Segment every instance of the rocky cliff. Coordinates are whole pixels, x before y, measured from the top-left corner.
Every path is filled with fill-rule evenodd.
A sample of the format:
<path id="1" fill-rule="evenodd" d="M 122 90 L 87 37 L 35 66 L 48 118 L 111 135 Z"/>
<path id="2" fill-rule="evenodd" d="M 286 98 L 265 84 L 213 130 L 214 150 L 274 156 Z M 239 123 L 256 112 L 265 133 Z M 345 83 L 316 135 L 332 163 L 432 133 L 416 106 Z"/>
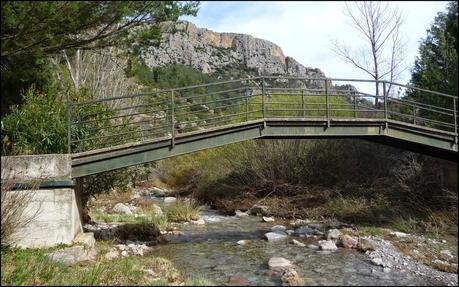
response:
<path id="1" fill-rule="evenodd" d="M 171 64 L 182 64 L 194 67 L 204 73 L 227 73 L 232 70 L 232 76 L 263 75 L 287 75 L 303 77 L 325 77 L 324 73 L 318 69 L 304 67 L 294 59 L 285 55 L 280 47 L 271 42 L 244 34 L 230 33 L 218 33 L 202 28 L 198 28 L 190 22 L 183 21 L 176 23 L 169 22 L 162 25 L 163 37 L 159 47 L 152 46 L 142 52 L 141 56 L 149 67 L 165 66 Z"/>

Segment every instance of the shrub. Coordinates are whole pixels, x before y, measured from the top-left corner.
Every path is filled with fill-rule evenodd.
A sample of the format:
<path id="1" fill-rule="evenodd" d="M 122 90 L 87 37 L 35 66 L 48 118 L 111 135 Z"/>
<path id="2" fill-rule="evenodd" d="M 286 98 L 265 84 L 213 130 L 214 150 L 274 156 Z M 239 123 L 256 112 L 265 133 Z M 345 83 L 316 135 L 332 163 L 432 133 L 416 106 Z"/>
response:
<path id="1" fill-rule="evenodd" d="M 29 154 L 65 153 L 67 149 L 67 125 L 64 106 L 62 97 L 59 93 L 52 92 L 45 94 L 38 91 L 32 85 L 23 95 L 23 105 L 13 107 L 11 113 L 2 118 L 1 124 L 2 134 L 2 155 Z"/>

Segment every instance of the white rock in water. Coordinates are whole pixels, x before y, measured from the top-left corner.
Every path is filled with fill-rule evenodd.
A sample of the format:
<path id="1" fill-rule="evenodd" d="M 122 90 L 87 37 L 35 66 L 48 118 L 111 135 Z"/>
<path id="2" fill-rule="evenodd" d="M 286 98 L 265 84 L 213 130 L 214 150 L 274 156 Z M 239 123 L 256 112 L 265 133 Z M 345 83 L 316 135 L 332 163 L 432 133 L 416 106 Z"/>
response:
<path id="1" fill-rule="evenodd" d="M 245 245 L 249 242 L 246 240 L 240 240 L 236 242 L 238 243 L 236 244 L 241 245 Z"/>
<path id="2" fill-rule="evenodd" d="M 275 221 L 274 217 L 269 217 L 263 216 L 262 218 L 264 222 L 274 222 Z"/>
<path id="3" fill-rule="evenodd" d="M 113 207 L 113 211 L 120 214 L 125 214 L 132 215 L 132 212 L 130 208 L 122 203 L 118 203 Z"/>
<path id="4" fill-rule="evenodd" d="M 173 203 L 176 202 L 176 198 L 174 197 L 165 197 L 164 199 L 164 203 L 167 204 Z"/>
<path id="5" fill-rule="evenodd" d="M 199 218 L 198 220 L 192 221 L 189 223 L 197 225 L 202 225 L 206 224 L 203 218 Z"/>
<path id="6" fill-rule="evenodd" d="M 269 269 L 275 272 L 281 272 L 286 270 L 292 267 L 292 263 L 288 260 L 284 258 L 280 257 L 274 257 L 270 258 L 268 263 Z"/>
<path id="7" fill-rule="evenodd" d="M 278 232 L 269 232 L 265 234 L 264 233 L 265 239 L 266 237 L 268 241 L 275 241 L 285 239 L 288 237 L 286 233 L 284 232 L 280 232 L 280 231 Z"/>
<path id="8" fill-rule="evenodd" d="M 243 212 L 239 210 L 236 210 L 235 213 L 236 216 L 239 217 L 249 216 L 250 215 L 246 212 Z"/>
<path id="9" fill-rule="evenodd" d="M 322 240 L 318 242 L 319 244 L 319 248 L 322 250 L 328 251 L 337 250 L 338 248 L 335 243 L 334 241 L 330 240 Z"/>
<path id="10" fill-rule="evenodd" d="M 337 239 L 341 236 L 341 232 L 337 229 L 330 229 L 329 231 L 328 229 L 327 238 L 328 240 L 333 239 Z"/>
<path id="11" fill-rule="evenodd" d="M 315 250 L 320 248 L 316 245 L 312 244 L 308 244 L 307 247 L 311 249 L 314 249 Z"/>
<path id="12" fill-rule="evenodd" d="M 389 235 L 392 236 L 399 238 L 403 238 L 407 236 L 408 236 L 408 234 L 401 232 L 390 232 Z"/>
<path id="13" fill-rule="evenodd" d="M 303 243 L 294 239 L 293 238 L 292 242 L 294 245 L 302 247 L 303 247 L 307 246 Z"/>
<path id="14" fill-rule="evenodd" d="M 271 226 L 271 231 L 276 232 L 276 231 L 280 231 L 284 232 L 286 229 L 286 227 L 282 225 L 276 225 L 272 227 Z"/>
<path id="15" fill-rule="evenodd" d="M 374 265 L 381 266 L 385 265 L 383 264 L 383 260 L 381 258 L 377 257 L 378 258 L 373 258 L 371 261 Z"/>

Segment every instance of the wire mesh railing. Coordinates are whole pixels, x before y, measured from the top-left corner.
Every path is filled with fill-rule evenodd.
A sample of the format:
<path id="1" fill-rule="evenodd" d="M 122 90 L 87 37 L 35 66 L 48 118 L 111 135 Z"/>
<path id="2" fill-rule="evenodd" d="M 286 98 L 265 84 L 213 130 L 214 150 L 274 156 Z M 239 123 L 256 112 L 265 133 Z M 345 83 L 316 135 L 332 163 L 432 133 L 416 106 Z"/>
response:
<path id="1" fill-rule="evenodd" d="M 163 90 L 148 93 L 81 102 L 71 102 L 67 103 L 68 129 L 68 152 L 73 153 L 109 147 L 122 144 L 158 139 L 170 139 L 173 147 L 175 142 L 175 138 L 181 134 L 263 119 L 284 118 L 300 120 L 320 119 L 329 122 L 334 119 L 372 119 L 394 120 L 454 133 L 457 142 L 457 97 L 414 87 L 383 81 L 347 79 L 325 79 L 265 76 Z M 361 92 L 349 84 L 338 85 L 343 82 L 355 82 L 375 84 L 380 92 L 374 94 Z M 395 87 L 406 89 L 402 96 L 396 94 Z M 421 102 L 414 99 L 427 99 Z"/>

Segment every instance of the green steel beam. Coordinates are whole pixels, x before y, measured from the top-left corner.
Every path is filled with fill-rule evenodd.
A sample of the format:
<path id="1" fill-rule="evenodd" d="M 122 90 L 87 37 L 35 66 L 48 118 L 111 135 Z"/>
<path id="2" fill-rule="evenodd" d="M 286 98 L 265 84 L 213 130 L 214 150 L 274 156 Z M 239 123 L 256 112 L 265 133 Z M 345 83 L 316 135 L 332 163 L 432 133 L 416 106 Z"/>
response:
<path id="1" fill-rule="evenodd" d="M 381 139 L 380 142 L 396 141 L 416 144 L 432 154 L 436 150 L 444 153 L 448 156 L 457 155 L 458 145 L 454 141 L 454 134 L 425 128 L 415 127 L 408 124 L 392 121 L 386 121 L 379 119 L 350 119 L 330 120 L 330 127 L 327 126 L 327 121 L 323 119 L 304 120 L 292 119 L 267 119 L 266 121 L 260 120 L 201 131 L 176 136 L 173 148 L 170 139 L 163 139 L 153 142 L 129 144 L 111 148 L 77 154 L 72 157 L 72 177 L 76 178 L 84 176 L 163 159 L 175 156 L 224 145 L 259 138 L 305 138 L 348 137 Z"/>
<path id="2" fill-rule="evenodd" d="M 260 127 L 255 126 L 248 129 L 240 130 L 234 132 L 210 136 L 212 137 L 204 137 L 198 140 L 184 141 L 176 140 L 173 149 L 169 145 L 156 148 L 152 144 L 151 149 L 145 148 L 141 151 L 122 155 L 115 155 L 108 153 L 107 154 L 105 159 L 101 158 L 97 161 L 86 161 L 86 163 L 81 163 L 72 167 L 72 177 L 80 177 L 131 166 L 153 161 L 206 149 L 212 148 L 228 144 L 254 139 L 260 137 Z"/>

